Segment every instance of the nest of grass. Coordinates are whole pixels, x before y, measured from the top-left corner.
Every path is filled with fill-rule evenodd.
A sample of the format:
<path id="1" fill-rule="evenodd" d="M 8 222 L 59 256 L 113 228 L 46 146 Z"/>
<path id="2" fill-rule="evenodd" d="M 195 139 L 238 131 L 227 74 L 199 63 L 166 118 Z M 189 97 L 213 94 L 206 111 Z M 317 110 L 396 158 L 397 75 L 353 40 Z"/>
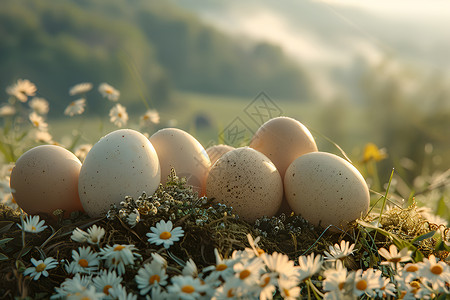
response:
<path id="1" fill-rule="evenodd" d="M 421 217 L 416 205 L 405 209 L 394 208 L 383 214 L 380 220 L 378 216 L 369 216 L 362 220 L 355 222 L 345 231 L 326 228 L 314 227 L 300 216 L 282 214 L 271 218 L 264 217 L 251 224 L 241 220 L 233 213 L 231 208 L 221 204 L 214 203 L 213 199 L 199 198 L 187 184 L 184 178 L 178 178 L 173 170 L 165 187 L 161 186 L 151 197 L 144 194 L 137 199 L 126 197 L 119 207 L 112 206 L 107 215 L 101 218 L 92 218 L 82 213 L 72 213 L 69 218 L 64 218 L 61 211 L 55 211 L 56 218 L 47 218 L 46 223 L 49 227 L 39 234 L 24 234 L 16 224 L 20 224 L 20 211 L 0 205 L 0 298 L 29 297 L 33 299 L 48 298 L 63 281 L 69 276 L 61 263 L 51 272 L 51 276 L 45 280 L 34 281 L 22 274 L 33 257 L 52 257 L 58 260 L 71 260 L 73 250 L 79 248 L 81 244 L 70 239 L 74 228 L 86 229 L 94 224 L 105 229 L 106 233 L 98 247 L 116 244 L 131 244 L 135 245 L 144 263 L 150 259 L 152 253 L 157 252 L 166 258 L 173 270 L 180 270 L 183 263 L 192 258 L 199 269 L 215 263 L 214 247 L 225 257 L 230 257 L 234 250 L 241 250 L 249 246 L 247 234 L 260 238 L 258 246 L 268 253 L 279 252 L 288 255 L 291 260 L 297 262 L 300 255 L 306 255 L 311 253 L 322 254 L 330 246 L 343 240 L 356 244 L 354 255 L 346 259 L 345 264 L 350 269 L 368 268 L 377 265 L 381 259 L 377 251 L 379 247 L 387 247 L 391 244 L 400 241 L 412 246 L 415 252 L 427 257 L 432 254 L 445 260 L 449 253 L 443 249 L 436 249 L 440 240 L 433 235 L 425 236 L 439 229 L 437 225 L 428 223 Z M 160 246 L 150 245 L 145 235 L 160 220 L 172 220 L 175 226 L 181 226 L 185 233 L 181 241 L 173 245 L 166 251 Z M 124 281 L 132 288 L 136 288 L 135 278 L 139 265 L 125 272 Z M 139 210 L 140 220 L 132 227 L 127 220 L 134 211 Z M 375 226 L 370 224 L 378 219 L 382 226 Z M 440 228 L 443 233 L 448 235 L 448 228 Z"/>

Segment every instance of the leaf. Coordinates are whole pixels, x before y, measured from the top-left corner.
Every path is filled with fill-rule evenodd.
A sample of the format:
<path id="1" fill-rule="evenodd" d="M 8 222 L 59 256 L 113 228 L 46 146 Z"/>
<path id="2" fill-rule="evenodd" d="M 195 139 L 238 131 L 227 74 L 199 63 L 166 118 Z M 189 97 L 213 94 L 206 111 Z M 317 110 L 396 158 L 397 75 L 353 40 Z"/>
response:
<path id="1" fill-rule="evenodd" d="M 0 261 L 8 260 L 9 258 L 9 257 L 2 253 L 0 253 Z"/>
<path id="2" fill-rule="evenodd" d="M 440 240 L 436 245 L 435 248 L 436 251 L 446 251 L 450 252 L 450 243 L 447 243 L 441 239 Z"/>
<path id="3" fill-rule="evenodd" d="M 0 234 L 3 233 L 7 232 L 13 225 L 16 222 L 10 221 L 0 221 Z"/>
<path id="4" fill-rule="evenodd" d="M 436 231 L 431 231 L 427 233 L 426 233 L 415 238 L 410 242 L 412 243 L 419 242 L 433 237 L 435 235 Z"/>
<path id="5" fill-rule="evenodd" d="M 1 239 L 0 242 L 0 246 L 7 243 L 8 242 L 14 239 L 15 238 L 3 238 L 5 239 Z"/>

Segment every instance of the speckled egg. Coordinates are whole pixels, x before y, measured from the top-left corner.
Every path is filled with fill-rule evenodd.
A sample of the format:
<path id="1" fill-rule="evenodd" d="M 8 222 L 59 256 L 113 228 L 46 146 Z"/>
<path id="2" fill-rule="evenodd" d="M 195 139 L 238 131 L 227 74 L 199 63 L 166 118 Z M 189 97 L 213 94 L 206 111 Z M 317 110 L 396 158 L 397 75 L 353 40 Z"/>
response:
<path id="1" fill-rule="evenodd" d="M 240 216 L 244 220 L 248 222 L 253 222 L 258 218 L 265 216 L 273 216 L 280 207 L 283 194 L 283 184 L 279 173 L 273 163 L 263 154 L 249 147 L 242 147 L 228 152 L 218 159 L 212 167 L 208 176 L 206 187 L 206 193 L 209 198 L 214 198 L 214 203 L 221 203 L 233 207 L 233 212 Z"/>
<path id="2" fill-rule="evenodd" d="M 192 186 L 201 196 L 205 194 L 206 179 L 211 163 L 209 157 L 202 145 L 191 135 L 181 129 L 173 128 L 166 128 L 158 131 L 149 138 L 158 155 L 161 168 L 161 180 L 164 185 L 173 167 L 179 177 L 185 177 L 187 180 L 187 184 Z"/>
<path id="3" fill-rule="evenodd" d="M 80 172 L 81 164 L 80 160 L 72 153 L 63 147 L 52 145 L 41 145 L 29 150 L 19 157 L 11 173 L 10 181 L 10 185 L 13 190 L 13 196 L 18 205 L 28 214 L 39 214 L 43 213 L 51 216 L 56 209 L 61 209 L 65 211 L 65 216 L 74 211 L 83 211 L 78 194 L 78 177 Z"/>
<path id="4" fill-rule="evenodd" d="M 88 153 L 82 165 L 79 177 L 78 188 L 81 202 L 85 210 L 91 217 L 102 216 L 109 210 L 111 204 L 115 204 L 119 207 L 120 202 L 124 200 L 126 195 L 135 198 L 135 199 L 143 193 L 152 194 L 159 186 L 161 175 L 157 153 L 152 145 L 144 135 L 134 130 L 128 129 L 121 129 L 110 133 L 99 140 L 91 149 Z"/>
<path id="5" fill-rule="evenodd" d="M 211 166 L 224 154 L 230 151 L 236 149 L 233 147 L 228 145 L 220 144 L 219 145 L 215 145 L 210 147 L 206 149 L 206 151 L 209 157 L 211 162 Z"/>
<path id="6" fill-rule="evenodd" d="M 367 214 L 370 203 L 370 197 L 368 187 L 363 177 L 357 169 L 347 161 L 336 155 L 323 152 L 313 152 L 298 157 L 288 168 L 285 174 L 284 183 L 285 195 L 290 206 L 296 214 L 300 215 L 313 224 L 325 227 L 329 225 L 334 225 L 340 228 L 346 228 L 347 223 Z"/>

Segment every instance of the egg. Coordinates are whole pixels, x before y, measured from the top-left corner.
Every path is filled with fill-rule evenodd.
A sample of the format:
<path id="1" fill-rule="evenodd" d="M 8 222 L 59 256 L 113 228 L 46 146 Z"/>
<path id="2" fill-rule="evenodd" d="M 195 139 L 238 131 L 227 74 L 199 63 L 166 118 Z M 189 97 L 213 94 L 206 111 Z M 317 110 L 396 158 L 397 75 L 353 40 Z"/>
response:
<path id="1" fill-rule="evenodd" d="M 78 187 L 81 202 L 88 215 L 92 217 L 102 216 L 110 209 L 111 203 L 119 206 L 120 202 L 124 200 L 125 196 L 130 196 L 136 198 L 144 192 L 151 194 L 158 188 L 161 178 L 161 174 L 159 162 L 157 154 L 153 146 L 145 136 L 137 131 L 129 129 L 121 129 L 112 132 L 100 139 L 91 149 L 86 156 L 80 171 Z"/>
<path id="2" fill-rule="evenodd" d="M 227 145 L 219 144 L 221 145 L 215 145 L 210 147 L 206 149 L 206 151 L 209 157 L 211 162 L 211 166 L 224 154 L 230 151 L 235 149 L 234 147 Z"/>
<path id="3" fill-rule="evenodd" d="M 206 179 L 211 163 L 206 151 L 203 147 L 193 136 L 182 130 L 175 128 L 166 128 L 158 131 L 149 138 L 155 149 L 158 155 L 161 168 L 161 179 L 163 184 L 165 184 L 172 168 L 174 168 L 178 177 L 186 177 L 187 184 L 192 186 L 200 195 L 204 195 L 205 191 Z"/>
<path id="4" fill-rule="evenodd" d="M 346 228 L 348 223 L 366 214 L 370 204 L 370 197 L 368 187 L 363 177 L 357 169 L 347 161 L 340 157 L 331 153 L 319 152 L 313 152 L 298 157 L 288 168 L 285 174 L 284 183 L 285 195 L 290 206 L 296 214 L 300 215 L 314 225 L 320 225 L 323 227 L 330 225 L 334 225 L 340 228 Z"/>
<path id="5" fill-rule="evenodd" d="M 81 162 L 73 153 L 62 147 L 54 145 L 42 145 L 33 148 L 24 153 L 17 161 L 11 173 L 10 180 L 10 185 L 13 190 L 12 195 L 19 206 L 27 213 L 32 215 L 41 213 L 51 215 L 57 209 L 61 209 L 65 211 L 65 216 L 74 211 L 83 211 L 78 194 L 78 178 L 81 167 Z"/>
<path id="6" fill-rule="evenodd" d="M 212 202 L 221 203 L 233 207 L 233 212 L 240 216 L 244 220 L 248 222 L 253 222 L 258 218 L 265 216 L 274 216 L 281 204 L 283 193 L 283 186 L 281 177 L 274 164 L 263 154 L 249 147 L 241 147 L 226 153 L 220 158 L 216 162 L 212 167 L 208 176 L 206 186 L 206 193 L 209 198 L 214 198 Z"/>

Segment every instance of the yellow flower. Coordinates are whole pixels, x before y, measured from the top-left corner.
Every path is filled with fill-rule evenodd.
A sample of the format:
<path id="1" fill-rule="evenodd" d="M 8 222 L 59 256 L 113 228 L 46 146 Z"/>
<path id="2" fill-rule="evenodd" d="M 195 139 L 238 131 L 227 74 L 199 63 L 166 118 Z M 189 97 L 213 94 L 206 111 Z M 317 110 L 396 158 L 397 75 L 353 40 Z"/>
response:
<path id="1" fill-rule="evenodd" d="M 366 163 L 371 160 L 378 161 L 380 161 L 388 157 L 387 156 L 385 149 L 379 149 L 376 145 L 372 143 L 367 143 L 364 149 L 363 158 L 362 163 Z"/>

